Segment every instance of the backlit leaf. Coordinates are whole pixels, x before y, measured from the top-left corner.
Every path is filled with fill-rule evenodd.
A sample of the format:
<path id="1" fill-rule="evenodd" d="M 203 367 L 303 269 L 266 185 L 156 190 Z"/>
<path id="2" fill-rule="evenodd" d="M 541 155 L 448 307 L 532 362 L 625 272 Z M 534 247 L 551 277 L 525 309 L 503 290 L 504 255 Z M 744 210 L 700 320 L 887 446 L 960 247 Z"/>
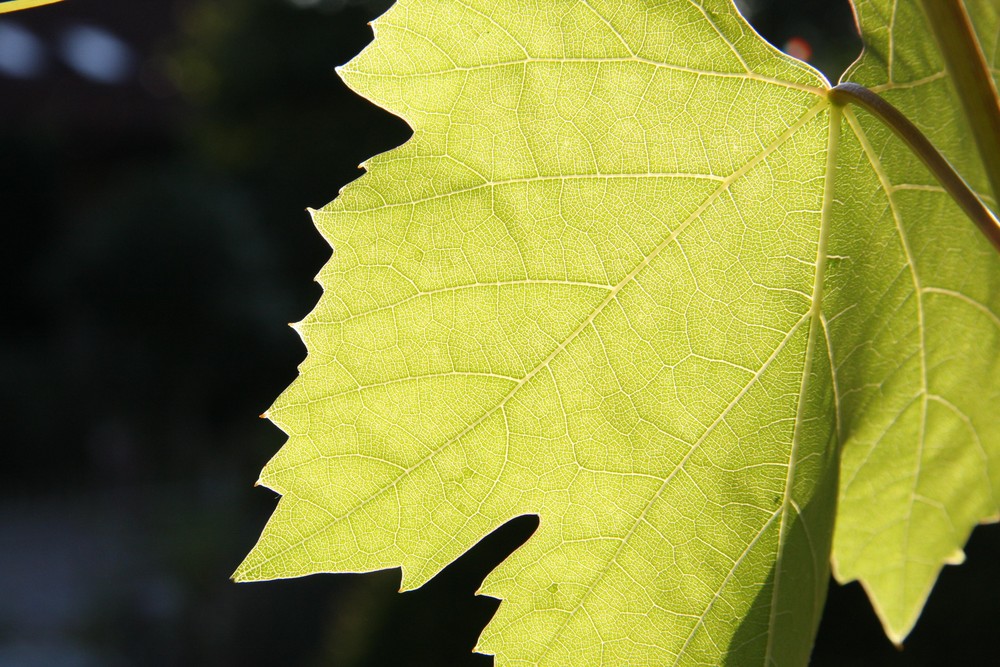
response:
<path id="1" fill-rule="evenodd" d="M 314 218 L 335 252 L 319 277 L 325 296 L 298 328 L 309 351 L 300 376 L 267 414 L 290 438 L 262 473 L 261 483 L 283 494 L 274 515 L 235 578 L 248 580 L 401 567 L 403 590 L 421 585 L 487 534 L 517 515 L 538 514 L 541 527 L 485 580 L 481 592 L 504 600 L 478 645 L 501 665 L 805 665 L 823 604 L 834 525 L 841 439 L 846 456 L 836 563 L 841 578 L 863 578 L 893 638 L 905 634 L 940 566 L 990 509 L 988 460 L 996 472 L 998 441 L 985 421 L 998 397 L 998 259 L 903 146 L 861 113 L 830 106 L 821 74 L 772 48 L 745 23 L 728 0 L 541 0 L 526 4 L 484 0 L 402 0 L 374 24 L 376 41 L 340 72 L 354 90 L 405 119 L 415 131 L 409 142 L 364 164 L 368 171 Z M 978 164 L 947 88 L 924 108 L 955 162 L 978 184 Z M 870 54 L 851 74 L 898 96 L 938 61 L 900 42 L 899 78 L 887 77 Z M 918 23 L 892 22 L 865 2 L 861 14 L 867 32 L 884 36 Z M 885 519 L 850 530 L 868 512 Z M 919 505 L 913 523 L 892 519 Z"/>

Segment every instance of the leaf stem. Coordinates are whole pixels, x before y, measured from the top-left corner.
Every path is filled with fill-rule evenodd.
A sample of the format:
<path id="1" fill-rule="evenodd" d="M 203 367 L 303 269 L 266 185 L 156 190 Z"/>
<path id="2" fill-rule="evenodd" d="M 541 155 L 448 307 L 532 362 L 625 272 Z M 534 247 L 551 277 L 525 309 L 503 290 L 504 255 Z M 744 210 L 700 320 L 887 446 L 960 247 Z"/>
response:
<path id="1" fill-rule="evenodd" d="M 985 58 L 962 0 L 920 0 L 930 27 L 945 62 L 946 68 L 956 88 L 972 132 L 995 199 L 1000 202 L 1000 99 Z"/>
<path id="2" fill-rule="evenodd" d="M 948 193 L 1000 253 L 1000 221 L 983 203 L 977 195 L 919 129 L 892 105 L 867 88 L 855 83 L 842 83 L 829 90 L 828 96 L 832 104 L 839 106 L 852 103 L 868 111 L 892 130 L 899 138 L 903 140 L 931 172 Z"/>

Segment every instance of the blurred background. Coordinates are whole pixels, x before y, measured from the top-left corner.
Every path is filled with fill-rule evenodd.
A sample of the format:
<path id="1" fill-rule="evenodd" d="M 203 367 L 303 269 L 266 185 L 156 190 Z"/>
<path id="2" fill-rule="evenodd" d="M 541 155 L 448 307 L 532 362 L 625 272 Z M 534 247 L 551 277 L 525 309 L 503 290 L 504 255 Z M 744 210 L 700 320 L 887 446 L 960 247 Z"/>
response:
<path id="1" fill-rule="evenodd" d="M 305 350 L 286 323 L 302 319 L 320 296 L 313 278 L 330 253 L 304 211 L 330 201 L 366 157 L 400 144 L 410 133 L 403 123 L 351 94 L 333 72 L 372 39 L 366 23 L 388 8 L 388 0 L 73 0 L 0 17 L 0 267 L 5 293 L 0 331 L 0 404 L 4 405 L 3 484 L 0 490 L 0 667 L 131 665 L 287 665 L 292 666 L 491 665 L 491 658 L 469 653 L 497 602 L 472 596 L 485 574 L 530 535 L 537 522 L 525 517 L 506 525 L 419 591 L 398 595 L 398 571 L 237 585 L 227 578 L 255 540 L 276 502 L 272 491 L 251 488 L 260 468 L 284 441 L 277 429 L 257 417 L 292 379 Z M 994 634 L 1000 626 L 1000 526 L 976 529 L 963 567 L 947 567 L 918 628 L 902 653 L 888 644 L 859 586 L 833 587 L 815 653 L 814 665 L 996 665 Z M 834 80 L 860 49 L 847 0 L 744 0 L 737 4 L 772 43 L 819 66 Z"/>

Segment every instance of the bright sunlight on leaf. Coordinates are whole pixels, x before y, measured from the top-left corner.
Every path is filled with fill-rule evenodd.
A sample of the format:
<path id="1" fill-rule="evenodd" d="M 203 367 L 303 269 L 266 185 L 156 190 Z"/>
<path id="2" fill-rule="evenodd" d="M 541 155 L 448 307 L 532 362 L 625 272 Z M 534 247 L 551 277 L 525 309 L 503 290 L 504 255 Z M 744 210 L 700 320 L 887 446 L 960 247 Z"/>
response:
<path id="1" fill-rule="evenodd" d="M 842 497 L 834 551 L 838 577 L 863 580 L 894 640 L 909 631 L 943 562 L 953 562 L 974 524 L 997 512 L 1000 448 L 992 411 L 1000 396 L 1000 260 L 904 145 L 864 112 L 830 105 L 823 75 L 767 45 L 727 0 L 545 0 L 522 4 L 493 0 L 402 0 L 374 24 L 376 41 L 340 72 L 354 90 L 405 119 L 415 131 L 411 141 L 364 164 L 368 171 L 314 218 L 335 252 L 319 277 L 325 296 L 298 328 L 309 351 L 298 378 L 267 414 L 290 438 L 262 473 L 261 483 L 283 495 L 274 515 L 235 578 L 248 580 L 402 567 L 402 589 L 418 587 L 504 522 L 527 513 L 541 517 L 537 533 L 486 579 L 481 592 L 504 600 L 476 650 L 497 655 L 496 665 L 801 665 L 807 662 L 826 593 L 838 489 Z M 986 182 L 947 79 L 913 3 L 859 2 L 868 53 L 848 77 L 882 91 L 916 120 L 977 188 Z M 996 10 L 978 10 L 983 34 L 996 35 Z"/>
<path id="2" fill-rule="evenodd" d="M 962 549 L 977 522 L 997 519 L 1000 508 L 1000 433 L 997 409 L 1000 393 L 1000 260 L 930 175 L 886 128 L 864 113 L 845 110 L 850 132 L 842 143 L 835 192 L 839 202 L 831 226 L 831 254 L 844 257 L 831 261 L 830 284 L 824 302 L 837 367 L 844 445 L 839 509 L 833 555 L 838 580 L 862 580 L 890 638 L 900 643 L 914 625 L 943 564 L 962 562 Z M 986 194 L 990 187 L 933 38 L 917 2 L 856 1 L 866 46 L 865 55 L 844 77 L 869 86 L 904 112 L 947 156 L 974 188 Z M 1000 5 L 990 0 L 968 2 L 995 73 Z"/>

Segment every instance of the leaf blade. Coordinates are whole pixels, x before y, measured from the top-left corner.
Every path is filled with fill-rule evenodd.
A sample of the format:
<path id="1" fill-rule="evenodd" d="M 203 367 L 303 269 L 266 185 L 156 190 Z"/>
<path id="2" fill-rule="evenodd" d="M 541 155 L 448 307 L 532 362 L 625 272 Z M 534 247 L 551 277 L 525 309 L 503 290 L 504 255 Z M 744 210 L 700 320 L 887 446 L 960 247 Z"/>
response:
<path id="1" fill-rule="evenodd" d="M 862 176 L 842 189 L 860 210 L 871 210 L 878 221 L 858 220 L 845 204 L 838 215 L 834 254 L 852 257 L 853 268 L 843 268 L 833 279 L 830 309 L 845 316 L 833 325 L 843 383 L 853 388 L 843 404 L 845 438 L 837 530 L 834 541 L 833 570 L 839 581 L 861 580 L 891 640 L 899 644 L 912 629 L 943 564 L 962 562 L 961 549 L 974 525 L 997 515 L 996 495 L 1000 487 L 1000 440 L 989 413 L 1000 382 L 997 329 L 989 320 L 999 309 L 996 255 L 926 171 L 892 134 L 862 113 L 847 112 L 851 135 L 846 161 L 871 174 L 866 185 Z M 988 187 L 960 108 L 917 3 L 856 2 L 867 51 L 844 77 L 877 90 L 921 128 L 976 189 Z M 998 14 L 980 2 L 979 25 L 989 34 Z M 962 307 L 944 301 L 958 298 Z"/>
<path id="2" fill-rule="evenodd" d="M 492 4 L 408 3 L 376 22 L 377 42 L 341 73 L 355 89 L 409 121 L 416 135 L 405 146 L 368 161 L 369 172 L 316 217 L 336 252 L 321 278 L 327 296 L 300 328 L 311 352 L 300 377 L 269 414 L 292 438 L 261 478 L 284 495 L 261 542 L 238 573 L 239 578 L 403 566 L 403 588 L 418 585 L 504 520 L 528 511 L 541 514 L 541 529 L 485 582 L 482 592 L 506 598 L 498 614 L 479 646 L 501 660 L 585 664 L 579 633 L 621 633 L 609 660 L 722 661 L 729 643 L 742 643 L 734 653 L 761 656 L 769 650 L 759 630 L 791 616 L 772 612 L 771 576 L 788 495 L 795 416 L 808 385 L 811 411 L 828 400 L 829 380 L 803 381 L 817 249 L 828 109 L 816 72 L 779 57 L 724 3 L 643 8 L 627 3 L 544 3 L 539 16 L 498 17 Z M 828 438 L 810 438 L 795 496 L 804 508 L 816 494 L 816 535 L 832 520 L 832 495 L 815 493 L 836 472 L 825 447 Z M 330 473 L 331 454 L 314 448 L 314 433 L 353 420 L 355 428 L 336 446 L 378 461 L 359 491 L 326 497 L 360 466 Z M 427 390 L 393 391 L 334 410 L 311 407 L 365 386 L 373 368 L 381 388 L 407 386 L 406 377 L 446 373 L 463 381 L 426 378 Z M 649 562 L 651 545 L 669 543 L 680 559 L 712 566 L 688 582 Z M 586 603 L 552 600 L 548 612 L 510 594 L 541 575 L 557 592 L 586 595 Z M 659 585 L 634 601 L 659 623 L 617 613 L 623 583 L 637 578 Z M 826 564 L 813 558 L 805 565 L 789 558 L 822 602 Z M 676 27 L 720 47 L 711 52 L 646 38 L 669 34 Z M 807 657 L 820 603 L 809 597 L 805 639 L 781 640 Z M 478 36 L 477 50 L 441 48 L 451 38 L 425 33 L 447 24 L 450 34 Z M 555 45 L 548 37 L 572 20 L 594 39 Z M 674 512 L 694 492 L 710 510 L 700 521 Z M 725 122 L 721 132 L 696 121 L 692 100 Z M 735 607 L 753 611 L 755 633 L 744 639 Z M 777 207 L 793 234 L 778 234 L 765 223 Z M 344 340 L 366 341 L 367 350 L 337 355 Z M 581 571 L 614 581 L 581 588 Z M 671 520 L 704 533 L 696 546 Z M 779 404 L 760 419 L 747 405 Z M 810 156 L 794 175 L 788 165 L 802 152 Z M 399 415 L 404 405 L 420 406 L 419 419 Z M 744 438 L 748 451 L 731 451 L 734 432 Z M 487 66 L 466 61 L 470 54 L 489 54 Z M 751 111 L 727 112 L 734 96 Z M 556 647 L 568 641 L 579 650 L 565 656 Z M 681 320 L 686 308 L 703 317 Z M 713 378 L 707 397 L 702 372 Z"/>
<path id="3" fill-rule="evenodd" d="M 739 17 L 729 3 L 545 2 L 516 16 L 499 3 L 410 0 L 376 22 L 377 42 L 340 72 L 356 91 L 407 120 L 415 136 L 400 148 L 367 161 L 368 172 L 314 217 L 335 253 L 320 277 L 325 297 L 299 328 L 310 351 L 299 378 L 268 414 L 291 437 L 260 478 L 284 496 L 255 549 L 236 573 L 239 580 L 402 566 L 404 589 L 418 586 L 504 521 L 527 512 L 541 516 L 540 531 L 484 581 L 482 592 L 505 600 L 478 646 L 505 664 L 663 663 L 668 664 L 805 664 L 825 592 L 837 470 L 835 430 L 847 439 L 847 489 L 857 476 L 856 443 L 927 421 L 886 417 L 890 408 L 913 410 L 904 390 L 883 406 L 870 399 L 871 377 L 904 384 L 930 376 L 927 348 L 899 324 L 922 318 L 923 300 L 951 299 L 990 321 L 992 306 L 950 282 L 919 283 L 915 265 L 937 262 L 897 199 L 933 195 L 923 214 L 953 213 L 928 182 L 898 183 L 894 169 L 910 170 L 909 157 L 849 109 L 841 132 L 817 72 L 773 51 Z M 849 217 L 836 196 L 877 217 L 875 232 Z M 925 73 L 903 85 L 879 83 L 890 95 L 939 80 Z M 958 410 L 953 381 L 933 409 Z M 856 286 L 877 285 L 859 307 L 846 297 Z M 841 490 L 845 515 L 858 519 L 861 505 Z M 900 456 L 907 457 L 905 429 L 891 437 Z M 874 341 L 867 354 L 856 354 L 859 331 Z M 918 409 L 926 416 L 931 398 L 926 378 Z M 989 283 L 997 273 L 981 261 L 975 273 Z M 996 381 L 987 363 L 976 379 Z M 863 59 L 854 72 L 880 71 Z M 885 274 L 885 258 L 903 270 Z"/>

